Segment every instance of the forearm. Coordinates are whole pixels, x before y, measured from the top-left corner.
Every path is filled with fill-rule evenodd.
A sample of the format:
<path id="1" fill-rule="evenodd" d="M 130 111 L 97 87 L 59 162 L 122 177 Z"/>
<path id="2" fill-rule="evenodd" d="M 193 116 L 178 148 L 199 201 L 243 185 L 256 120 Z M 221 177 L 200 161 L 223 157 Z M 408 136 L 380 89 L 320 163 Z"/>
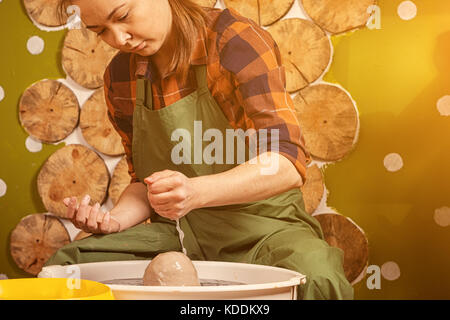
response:
<path id="1" fill-rule="evenodd" d="M 110 212 L 112 217 L 119 221 L 120 225 L 120 232 L 136 225 L 149 218 L 152 209 L 147 198 L 147 187 L 142 183 L 130 183 L 122 193 L 117 203 Z"/>
<path id="2" fill-rule="evenodd" d="M 241 203 L 262 200 L 281 193 L 296 187 L 300 187 L 303 183 L 302 178 L 291 161 L 278 153 L 268 152 L 265 155 L 271 155 L 271 160 L 270 165 L 259 162 L 254 164 L 248 161 L 237 166 L 230 170 L 217 174 L 197 177 L 192 180 L 197 191 L 198 203 L 198 207 L 207 207 Z M 278 170 L 268 170 L 268 168 L 278 168 Z"/>

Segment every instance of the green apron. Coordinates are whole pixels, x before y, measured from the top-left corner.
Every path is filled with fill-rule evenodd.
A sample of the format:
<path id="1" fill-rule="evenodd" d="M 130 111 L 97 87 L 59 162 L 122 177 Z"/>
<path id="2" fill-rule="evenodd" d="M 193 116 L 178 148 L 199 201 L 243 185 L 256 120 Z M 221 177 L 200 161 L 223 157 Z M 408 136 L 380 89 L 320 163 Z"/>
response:
<path id="1" fill-rule="evenodd" d="M 180 225 L 185 234 L 184 243 L 188 256 L 193 260 L 226 261 L 259 264 L 281 267 L 297 271 L 307 276 L 307 283 L 298 287 L 298 299 L 353 299 L 353 289 L 345 277 L 343 269 L 343 253 L 341 249 L 329 246 L 324 239 L 320 225 L 317 220 L 305 212 L 302 194 L 299 187 L 264 200 L 240 204 L 201 208 L 193 210 L 180 219 Z M 166 169 L 182 172 L 189 177 L 213 174 L 228 170 L 239 164 L 236 160 L 236 151 L 234 164 L 219 163 L 205 164 L 203 160 L 190 164 L 174 164 L 171 157 L 172 148 L 180 141 L 172 141 L 172 133 L 190 132 L 192 160 L 197 149 L 203 150 L 211 142 L 194 140 L 196 128 L 193 121 L 201 121 L 202 130 L 217 129 L 226 137 L 226 129 L 233 129 L 207 87 L 206 66 L 194 66 L 197 80 L 197 90 L 173 104 L 159 110 L 152 110 L 151 83 L 144 79 L 137 79 L 136 105 L 133 116 L 133 163 L 137 177 L 142 181 L 152 173 Z M 103 235 L 94 235 L 85 239 L 73 242 L 60 249 L 47 261 L 46 265 L 141 259 L 149 259 L 162 252 L 171 251 L 182 251 L 175 222 L 153 213 L 150 224 L 141 224 L 118 233 Z M 202 143 L 204 148 L 200 149 L 198 143 Z M 204 132 L 197 133 L 202 137 Z"/>

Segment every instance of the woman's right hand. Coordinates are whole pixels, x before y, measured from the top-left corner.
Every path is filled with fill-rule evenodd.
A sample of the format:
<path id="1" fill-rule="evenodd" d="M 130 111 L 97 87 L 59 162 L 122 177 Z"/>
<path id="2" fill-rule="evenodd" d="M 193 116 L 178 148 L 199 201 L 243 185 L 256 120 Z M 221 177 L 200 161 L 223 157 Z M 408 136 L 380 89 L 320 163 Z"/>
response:
<path id="1" fill-rule="evenodd" d="M 89 205 L 90 199 L 89 195 L 86 195 L 78 206 L 77 202 L 77 197 L 64 198 L 63 202 L 67 207 L 67 216 L 76 227 L 86 232 L 96 234 L 106 234 L 118 232 L 120 231 L 120 223 L 115 218 L 110 215 L 110 212 L 102 212 L 99 202 L 92 206 Z"/>

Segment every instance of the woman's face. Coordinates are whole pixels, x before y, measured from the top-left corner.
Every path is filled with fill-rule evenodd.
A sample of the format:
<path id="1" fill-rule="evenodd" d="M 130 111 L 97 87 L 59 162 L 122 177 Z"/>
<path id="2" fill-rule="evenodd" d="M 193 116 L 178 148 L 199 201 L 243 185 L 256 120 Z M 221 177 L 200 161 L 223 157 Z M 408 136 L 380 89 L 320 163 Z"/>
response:
<path id="1" fill-rule="evenodd" d="M 134 52 L 142 56 L 149 56 L 155 54 L 162 46 L 168 37 L 171 29 L 172 21 L 171 9 L 168 0 L 72 0 L 71 4 L 79 7 L 80 11 L 81 19 L 88 29 L 97 33 L 100 38 L 111 46 L 121 51 L 130 52 Z"/>

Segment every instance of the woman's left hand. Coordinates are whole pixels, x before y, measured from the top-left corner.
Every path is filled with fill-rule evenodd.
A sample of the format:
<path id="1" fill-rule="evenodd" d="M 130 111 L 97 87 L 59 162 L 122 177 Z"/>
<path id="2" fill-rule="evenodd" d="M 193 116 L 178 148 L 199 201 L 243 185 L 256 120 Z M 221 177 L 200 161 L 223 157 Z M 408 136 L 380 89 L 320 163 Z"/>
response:
<path id="1" fill-rule="evenodd" d="M 160 215 L 166 218 L 173 220 L 179 219 L 197 207 L 196 199 L 197 191 L 193 182 L 193 178 L 189 178 L 180 172 L 169 170 L 158 171 L 143 180 L 147 185 L 147 197 L 152 208 Z"/>

